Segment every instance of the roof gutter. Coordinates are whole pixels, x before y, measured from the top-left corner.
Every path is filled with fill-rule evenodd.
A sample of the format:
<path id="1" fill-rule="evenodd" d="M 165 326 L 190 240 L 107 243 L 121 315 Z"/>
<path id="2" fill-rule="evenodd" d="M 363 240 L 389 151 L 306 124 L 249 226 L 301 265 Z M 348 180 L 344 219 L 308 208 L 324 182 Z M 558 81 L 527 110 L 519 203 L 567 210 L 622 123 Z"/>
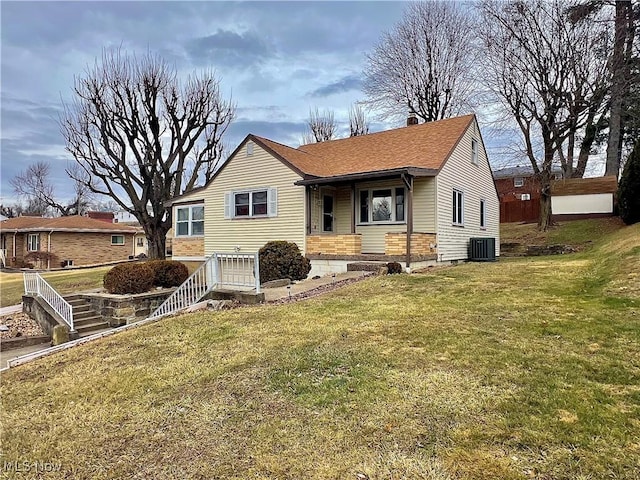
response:
<path id="1" fill-rule="evenodd" d="M 364 180 L 388 178 L 396 177 L 404 175 L 409 175 L 415 177 L 433 177 L 437 175 L 438 169 L 431 169 L 411 167 L 402 168 L 369 172 L 355 173 L 337 176 L 325 177 L 308 177 L 293 184 L 298 185 L 321 185 L 337 183 L 346 183 L 359 180 Z"/>

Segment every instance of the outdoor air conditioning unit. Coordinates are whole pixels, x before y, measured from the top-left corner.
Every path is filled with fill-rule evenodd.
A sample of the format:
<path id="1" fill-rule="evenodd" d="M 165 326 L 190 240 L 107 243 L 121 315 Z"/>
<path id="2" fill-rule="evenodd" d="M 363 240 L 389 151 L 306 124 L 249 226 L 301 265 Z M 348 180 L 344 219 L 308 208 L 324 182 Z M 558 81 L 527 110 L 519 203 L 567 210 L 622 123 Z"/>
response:
<path id="1" fill-rule="evenodd" d="M 469 261 L 496 261 L 495 248 L 495 238 L 470 238 L 469 245 Z"/>

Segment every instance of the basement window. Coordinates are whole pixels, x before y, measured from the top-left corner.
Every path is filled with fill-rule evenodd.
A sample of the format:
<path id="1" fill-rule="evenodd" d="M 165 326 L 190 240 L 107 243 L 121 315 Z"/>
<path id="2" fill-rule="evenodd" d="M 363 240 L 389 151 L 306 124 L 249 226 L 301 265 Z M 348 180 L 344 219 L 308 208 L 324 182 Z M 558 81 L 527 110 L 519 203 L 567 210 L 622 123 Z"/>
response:
<path id="1" fill-rule="evenodd" d="M 114 245 L 123 245 L 125 244 L 124 235 L 112 235 L 111 238 L 111 244 Z"/>

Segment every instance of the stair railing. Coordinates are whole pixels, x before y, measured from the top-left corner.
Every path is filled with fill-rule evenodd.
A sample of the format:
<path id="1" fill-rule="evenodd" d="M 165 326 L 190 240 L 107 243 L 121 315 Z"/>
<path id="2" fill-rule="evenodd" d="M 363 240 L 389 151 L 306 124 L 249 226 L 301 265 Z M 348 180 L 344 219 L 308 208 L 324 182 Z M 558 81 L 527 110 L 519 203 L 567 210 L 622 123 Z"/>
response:
<path id="1" fill-rule="evenodd" d="M 37 295 L 42 298 L 69 327 L 71 332 L 75 332 L 73 319 L 72 306 L 49 284 L 37 272 L 23 272 L 25 294 Z"/>
<path id="2" fill-rule="evenodd" d="M 260 293 L 260 282 L 258 253 L 247 254 L 239 253 L 214 253 L 147 318 L 157 318 L 172 314 L 178 311 L 185 309 L 201 300 L 207 293 L 220 286 L 244 287 L 255 288 L 256 293 Z"/>

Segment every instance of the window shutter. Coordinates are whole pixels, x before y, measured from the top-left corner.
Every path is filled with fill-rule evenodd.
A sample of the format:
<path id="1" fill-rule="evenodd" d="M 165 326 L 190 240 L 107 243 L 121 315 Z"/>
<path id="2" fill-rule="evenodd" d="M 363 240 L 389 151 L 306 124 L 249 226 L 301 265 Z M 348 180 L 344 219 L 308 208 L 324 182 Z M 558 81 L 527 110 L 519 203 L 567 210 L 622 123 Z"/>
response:
<path id="1" fill-rule="evenodd" d="M 269 188 L 268 191 L 268 216 L 271 217 L 276 217 L 277 215 L 277 189 L 275 188 Z"/>
<path id="2" fill-rule="evenodd" d="M 231 201 L 231 195 L 233 195 L 229 192 L 225 193 L 224 200 L 224 219 L 228 219 L 232 218 Z"/>

